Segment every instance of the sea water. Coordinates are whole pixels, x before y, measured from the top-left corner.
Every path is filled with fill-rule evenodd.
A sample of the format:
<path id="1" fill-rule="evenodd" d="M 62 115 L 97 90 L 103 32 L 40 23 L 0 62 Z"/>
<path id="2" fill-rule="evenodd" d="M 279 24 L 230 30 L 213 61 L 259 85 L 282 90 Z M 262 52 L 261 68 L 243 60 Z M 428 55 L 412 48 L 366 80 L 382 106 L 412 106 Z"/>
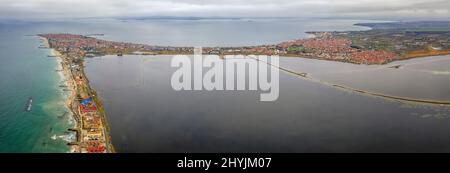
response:
<path id="1" fill-rule="evenodd" d="M 64 84 L 64 77 L 55 70 L 62 68 L 55 57 L 46 57 L 51 54 L 51 49 L 39 49 L 38 47 L 44 43 L 37 36 L 26 36 L 30 33 L 23 29 L 28 26 L 20 25 L 1 25 L 0 32 L 0 97 L 0 152 L 67 152 L 70 148 L 65 144 L 72 139 L 65 138 L 68 136 L 67 129 L 73 126 L 71 115 L 65 105 L 65 101 L 68 93 L 64 92 L 59 86 Z M 33 97 L 32 107 L 30 112 L 24 111 L 30 96 Z M 51 136 L 59 136 L 54 138 Z"/>

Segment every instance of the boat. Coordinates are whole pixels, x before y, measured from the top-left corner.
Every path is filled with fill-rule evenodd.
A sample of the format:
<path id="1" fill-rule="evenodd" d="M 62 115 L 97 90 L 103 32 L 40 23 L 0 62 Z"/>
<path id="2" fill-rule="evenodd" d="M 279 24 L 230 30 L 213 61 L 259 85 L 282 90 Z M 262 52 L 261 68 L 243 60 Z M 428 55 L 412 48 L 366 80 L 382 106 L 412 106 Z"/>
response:
<path id="1" fill-rule="evenodd" d="M 25 110 L 26 112 L 30 112 L 31 111 L 32 103 L 33 99 L 32 96 L 30 96 L 26 107 Z"/>

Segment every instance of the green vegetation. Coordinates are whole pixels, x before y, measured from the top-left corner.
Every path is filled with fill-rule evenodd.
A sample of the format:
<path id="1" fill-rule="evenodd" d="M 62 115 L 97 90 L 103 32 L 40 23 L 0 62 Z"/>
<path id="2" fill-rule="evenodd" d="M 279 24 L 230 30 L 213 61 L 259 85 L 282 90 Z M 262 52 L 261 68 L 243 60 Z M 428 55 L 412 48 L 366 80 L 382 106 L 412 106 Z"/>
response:
<path id="1" fill-rule="evenodd" d="M 450 21 L 436 21 L 432 22 L 401 22 L 379 23 L 369 23 L 357 24 L 355 25 L 366 26 L 373 28 L 371 30 L 363 31 L 333 32 L 334 37 L 348 39 L 352 41 L 351 47 L 362 50 L 382 50 L 396 53 L 400 57 L 405 57 L 409 52 L 428 51 L 432 47 L 438 48 L 440 50 L 450 50 Z"/>
<path id="2" fill-rule="evenodd" d="M 302 52 L 306 49 L 302 46 L 292 46 L 288 48 L 287 51 L 292 52 Z"/>
<path id="3" fill-rule="evenodd" d="M 99 112 L 103 122 L 104 127 L 105 125 L 106 135 L 107 135 L 106 137 L 109 142 L 108 143 L 109 146 L 108 147 L 110 150 L 110 152 L 114 153 L 116 152 L 114 146 L 113 146 L 111 141 L 112 141 L 110 133 L 110 129 L 108 124 L 107 121 L 105 113 L 105 109 L 101 101 L 98 97 L 97 92 L 94 90 L 90 90 L 92 91 L 92 94 L 96 95 L 93 98 L 94 101 L 97 106 Z"/>
<path id="4" fill-rule="evenodd" d="M 309 50 L 309 49 L 302 46 L 291 46 L 287 48 L 287 52 L 292 53 L 311 53 L 312 51 L 313 50 Z"/>

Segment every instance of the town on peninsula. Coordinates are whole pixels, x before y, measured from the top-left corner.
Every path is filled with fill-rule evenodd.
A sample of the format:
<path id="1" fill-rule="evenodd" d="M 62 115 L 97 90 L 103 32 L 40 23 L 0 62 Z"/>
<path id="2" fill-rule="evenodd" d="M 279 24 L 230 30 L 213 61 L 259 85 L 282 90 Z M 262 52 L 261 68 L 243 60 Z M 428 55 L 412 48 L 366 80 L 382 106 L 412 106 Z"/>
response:
<path id="1" fill-rule="evenodd" d="M 329 32 L 315 31 L 307 32 L 314 36 L 306 39 L 291 40 L 275 44 L 235 47 L 203 47 L 202 53 L 221 56 L 238 54 L 247 55 L 275 55 L 293 57 L 298 57 L 336 61 L 359 64 L 376 65 L 389 63 L 393 61 L 402 60 L 420 57 L 450 54 L 450 21 L 431 21 L 427 22 L 398 22 L 376 23 L 360 23 L 355 25 L 369 27 L 371 30 L 361 31 L 337 31 Z M 164 46 L 130 43 L 104 40 L 89 36 L 65 33 L 37 34 L 46 41 L 48 48 L 54 49 L 54 56 L 61 58 L 62 71 L 67 79 L 68 88 L 72 93 L 67 101 L 67 105 L 71 110 L 76 121 L 76 127 L 68 129 L 77 133 L 77 140 L 68 144 L 72 146 L 72 152 L 91 153 L 106 153 L 115 152 L 111 139 L 103 105 L 95 90 L 89 85 L 89 81 L 84 72 L 84 58 L 108 55 L 115 55 L 119 56 L 131 54 L 142 55 L 162 55 L 193 54 L 195 47 L 180 47 Z"/>

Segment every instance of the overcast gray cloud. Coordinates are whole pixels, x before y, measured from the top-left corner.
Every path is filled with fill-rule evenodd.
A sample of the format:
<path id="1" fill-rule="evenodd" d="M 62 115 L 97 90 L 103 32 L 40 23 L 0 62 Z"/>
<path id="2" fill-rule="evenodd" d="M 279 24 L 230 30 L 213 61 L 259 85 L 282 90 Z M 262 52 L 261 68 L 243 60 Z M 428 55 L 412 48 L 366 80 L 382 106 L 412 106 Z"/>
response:
<path id="1" fill-rule="evenodd" d="M 450 19 L 450 0 L 244 0 L 137 0 L 0 0 L 0 14 L 1 18 L 21 19 L 56 19 L 73 18 L 96 17 L 151 16 L 197 16 L 204 17 L 208 16 L 257 17 L 348 17 L 371 18 L 391 18 Z"/>

